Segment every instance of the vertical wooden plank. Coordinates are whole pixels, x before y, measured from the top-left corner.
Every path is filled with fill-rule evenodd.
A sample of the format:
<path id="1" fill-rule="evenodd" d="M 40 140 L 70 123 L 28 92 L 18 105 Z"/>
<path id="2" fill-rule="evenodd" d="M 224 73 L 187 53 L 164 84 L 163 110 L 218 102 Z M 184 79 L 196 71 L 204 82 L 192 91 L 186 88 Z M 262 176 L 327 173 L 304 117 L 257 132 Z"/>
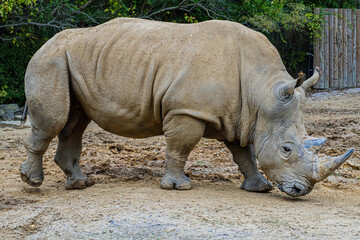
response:
<path id="1" fill-rule="evenodd" d="M 333 9 L 329 9 L 328 22 L 329 40 L 328 49 L 329 47 L 329 55 L 328 76 L 328 85 L 326 85 L 326 88 L 332 88 L 334 83 L 333 82 L 333 34 L 334 36 L 333 27 Z"/>
<path id="2" fill-rule="evenodd" d="M 349 55 L 348 47 L 349 49 L 348 30 L 348 26 L 349 22 L 348 17 L 348 13 L 347 9 L 344 9 L 344 37 L 344 59 L 344 87 L 347 88 L 348 86 L 349 65 L 349 61 L 350 61 L 349 57 L 348 53 Z"/>
<path id="3" fill-rule="evenodd" d="M 347 9 L 347 41 L 348 41 L 347 45 L 347 49 L 348 55 L 347 53 L 348 65 L 347 63 L 348 76 L 347 80 L 348 84 L 347 87 L 352 87 L 352 75 L 353 77 L 352 70 L 352 61 L 353 63 L 352 55 L 353 57 L 352 50 L 352 40 L 353 42 L 352 35 L 352 28 L 351 24 L 352 14 L 351 9 Z"/>
<path id="4" fill-rule="evenodd" d="M 352 27 L 351 23 L 352 15 L 352 11 L 351 9 L 347 9 L 348 23 L 347 35 L 348 45 L 348 67 L 347 65 L 348 71 L 348 87 L 352 87 L 353 80 L 352 79 L 353 75 L 353 71 L 352 67 L 353 63 L 353 42 Z"/>
<path id="5" fill-rule="evenodd" d="M 330 76 L 330 38 L 330 20 L 331 16 L 330 9 L 327 9 L 327 25 L 325 31 L 326 38 L 325 39 L 325 65 L 326 73 L 327 73 L 325 77 L 324 87 L 325 89 L 329 88 Z"/>
<path id="6" fill-rule="evenodd" d="M 323 87 L 324 89 L 324 82 L 326 78 L 325 60 L 325 41 L 326 35 L 325 37 L 326 21 L 326 16 L 323 16 L 324 24 L 324 25 L 322 29 L 322 37 L 320 42 L 320 46 L 319 50 L 320 52 L 319 56 L 320 56 L 319 66 L 323 74 L 322 74 L 318 83 L 318 88 L 322 89 Z M 323 13 L 325 12 L 325 8 L 323 11 L 324 11 Z"/>
<path id="7" fill-rule="evenodd" d="M 357 9 L 356 12 L 356 23 L 357 21 L 356 28 L 356 63 L 357 61 L 356 68 L 357 82 L 356 86 L 359 87 L 360 87 L 360 9 Z"/>
<path id="8" fill-rule="evenodd" d="M 347 22 L 347 13 L 346 9 L 340 9 L 342 10 L 343 20 L 343 83 L 342 88 L 346 88 L 347 86 L 348 71 L 347 67 L 348 63 L 347 54 L 347 27 L 348 29 Z"/>
<path id="9" fill-rule="evenodd" d="M 314 65 L 313 67 L 314 71 L 316 66 L 321 67 L 320 60 L 321 59 L 320 54 L 320 47 L 321 39 L 315 39 L 314 48 L 314 59 L 313 63 Z M 314 9 L 314 14 L 317 15 L 319 15 L 320 11 L 319 7 Z M 319 80 L 314 86 L 314 88 L 319 88 Z"/>
<path id="10" fill-rule="evenodd" d="M 330 87 L 335 88 L 339 88 L 338 75 L 338 64 L 339 60 L 338 49 L 338 39 L 339 41 L 338 34 L 338 9 L 334 9 L 333 14 L 333 26 L 332 30 L 333 34 L 333 43 L 332 47 L 333 55 L 333 62 L 332 66 L 333 72 L 332 70 L 333 80 L 333 85 Z"/>
<path id="11" fill-rule="evenodd" d="M 341 9 L 339 9 L 338 12 L 338 26 L 337 37 L 338 43 L 337 41 L 338 55 L 338 66 L 337 64 L 338 72 L 338 88 L 343 88 L 344 82 L 344 62 L 343 43 L 344 39 L 343 34 L 343 17 L 344 19 L 343 13 Z"/>
<path id="12" fill-rule="evenodd" d="M 356 56 L 356 25 L 357 27 L 356 18 L 356 12 L 355 10 L 351 10 L 352 14 L 352 28 L 353 26 L 352 33 L 352 69 L 352 87 L 356 87 L 356 63 L 357 65 Z"/>
<path id="13" fill-rule="evenodd" d="M 329 15 L 329 11 L 327 8 L 325 11 L 325 24 L 324 29 L 325 27 L 324 38 L 324 69 L 323 71 L 324 75 L 323 82 L 319 84 L 321 88 L 324 89 L 328 88 L 329 84 Z"/>

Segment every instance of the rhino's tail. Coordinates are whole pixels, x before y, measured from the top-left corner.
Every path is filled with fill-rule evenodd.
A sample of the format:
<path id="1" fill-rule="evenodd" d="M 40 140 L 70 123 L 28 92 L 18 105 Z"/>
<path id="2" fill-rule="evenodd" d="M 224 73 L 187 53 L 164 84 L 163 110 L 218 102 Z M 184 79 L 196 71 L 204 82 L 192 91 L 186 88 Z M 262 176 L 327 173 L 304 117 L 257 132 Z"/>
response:
<path id="1" fill-rule="evenodd" d="M 27 118 L 28 109 L 28 105 L 26 101 L 25 104 L 25 105 L 23 113 L 21 118 L 21 122 L 20 127 L 23 127 L 26 122 Z"/>

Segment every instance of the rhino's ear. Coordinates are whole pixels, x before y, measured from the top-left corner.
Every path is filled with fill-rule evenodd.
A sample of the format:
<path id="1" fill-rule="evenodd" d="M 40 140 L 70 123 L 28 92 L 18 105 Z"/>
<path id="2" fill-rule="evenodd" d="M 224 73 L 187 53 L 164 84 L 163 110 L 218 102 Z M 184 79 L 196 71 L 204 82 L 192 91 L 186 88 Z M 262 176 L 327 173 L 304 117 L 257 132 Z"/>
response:
<path id="1" fill-rule="evenodd" d="M 291 97 L 294 93 L 295 86 L 297 85 L 297 81 L 291 80 L 290 82 L 290 80 L 285 83 L 284 83 L 279 86 L 277 95 L 278 99 L 283 101 L 286 100 L 290 99 Z"/>
<path id="2" fill-rule="evenodd" d="M 303 72 L 299 72 L 298 77 L 297 79 L 293 80 L 289 80 L 285 83 L 281 84 L 279 93 L 279 97 L 281 100 L 285 100 L 290 98 L 294 93 L 295 88 L 302 86 L 305 80 L 305 75 Z"/>

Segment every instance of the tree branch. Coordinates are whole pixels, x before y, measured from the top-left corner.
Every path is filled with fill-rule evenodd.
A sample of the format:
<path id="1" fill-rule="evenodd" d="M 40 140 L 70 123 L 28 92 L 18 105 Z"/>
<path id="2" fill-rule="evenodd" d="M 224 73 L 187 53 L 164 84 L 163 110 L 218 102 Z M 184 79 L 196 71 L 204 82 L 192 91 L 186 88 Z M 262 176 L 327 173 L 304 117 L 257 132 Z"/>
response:
<path id="1" fill-rule="evenodd" d="M 147 1 L 148 0 L 143 0 L 143 3 L 142 3 L 139 15 L 142 15 L 145 5 Z"/>
<path id="2" fill-rule="evenodd" d="M 62 29 L 62 27 L 57 25 L 49 24 L 51 23 L 47 23 L 43 24 L 45 23 L 29 22 L 19 22 L 21 23 L 8 24 L 4 25 L 0 25 L 0 28 L 15 27 L 20 26 L 31 25 L 39 27 L 52 27 L 60 29 Z"/>
<path id="3" fill-rule="evenodd" d="M 209 14 L 212 13 L 212 14 L 223 18 L 227 20 L 231 20 L 229 18 L 223 15 L 217 13 L 207 8 L 201 4 L 199 3 L 195 3 L 195 5 L 201 8 L 206 11 L 207 15 L 211 18 L 214 19 L 214 17 Z"/>
<path id="4" fill-rule="evenodd" d="M 2 41 L 10 41 L 15 39 L 19 39 L 22 38 L 17 36 L 10 38 L 3 38 L 1 35 L 0 38 Z"/>
<path id="5" fill-rule="evenodd" d="M 78 11 L 74 11 L 74 13 L 79 14 L 85 15 L 86 17 L 90 19 L 93 23 L 97 24 L 101 24 L 98 22 L 90 16 L 84 12 Z"/>
<path id="6" fill-rule="evenodd" d="M 142 16 L 139 17 L 142 18 L 150 18 L 155 15 L 165 12 L 170 11 L 177 10 L 177 9 L 189 7 L 195 5 L 193 4 L 183 5 L 189 0 L 184 0 L 177 6 L 164 8 L 152 13 L 148 15 Z"/>
<path id="7" fill-rule="evenodd" d="M 83 10 L 91 5 L 96 1 L 98 0 L 90 0 L 87 2 L 79 8 L 79 11 L 83 11 Z"/>
<path id="8" fill-rule="evenodd" d="M 201 10 L 205 11 L 209 18 L 213 19 L 217 17 L 220 17 L 227 20 L 231 20 L 230 18 L 224 15 L 217 13 L 216 8 L 215 10 L 211 7 L 207 6 L 207 1 L 202 1 L 196 2 L 187 0 L 183 0 L 180 4 L 176 6 L 168 7 L 158 10 L 154 12 L 151 12 L 151 9 L 143 15 L 141 15 L 143 11 L 141 11 L 140 18 L 147 18 L 151 19 L 153 16 L 169 11 L 182 10 L 180 11 L 190 12 L 196 8 L 203 9 Z M 193 3 L 188 3 L 191 2 Z"/>

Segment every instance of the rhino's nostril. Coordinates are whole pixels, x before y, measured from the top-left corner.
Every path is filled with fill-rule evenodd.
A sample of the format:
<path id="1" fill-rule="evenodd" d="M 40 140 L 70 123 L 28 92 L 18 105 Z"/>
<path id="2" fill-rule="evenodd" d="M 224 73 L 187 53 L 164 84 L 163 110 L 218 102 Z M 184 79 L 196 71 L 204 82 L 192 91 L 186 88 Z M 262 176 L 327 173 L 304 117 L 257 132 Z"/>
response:
<path id="1" fill-rule="evenodd" d="M 293 188 L 295 193 L 299 194 L 300 193 L 304 192 L 305 190 L 305 188 L 300 184 L 295 182 Z"/>
<path id="2" fill-rule="evenodd" d="M 293 188 L 294 193 L 299 194 L 301 191 L 301 189 L 300 189 L 295 186 Z"/>

